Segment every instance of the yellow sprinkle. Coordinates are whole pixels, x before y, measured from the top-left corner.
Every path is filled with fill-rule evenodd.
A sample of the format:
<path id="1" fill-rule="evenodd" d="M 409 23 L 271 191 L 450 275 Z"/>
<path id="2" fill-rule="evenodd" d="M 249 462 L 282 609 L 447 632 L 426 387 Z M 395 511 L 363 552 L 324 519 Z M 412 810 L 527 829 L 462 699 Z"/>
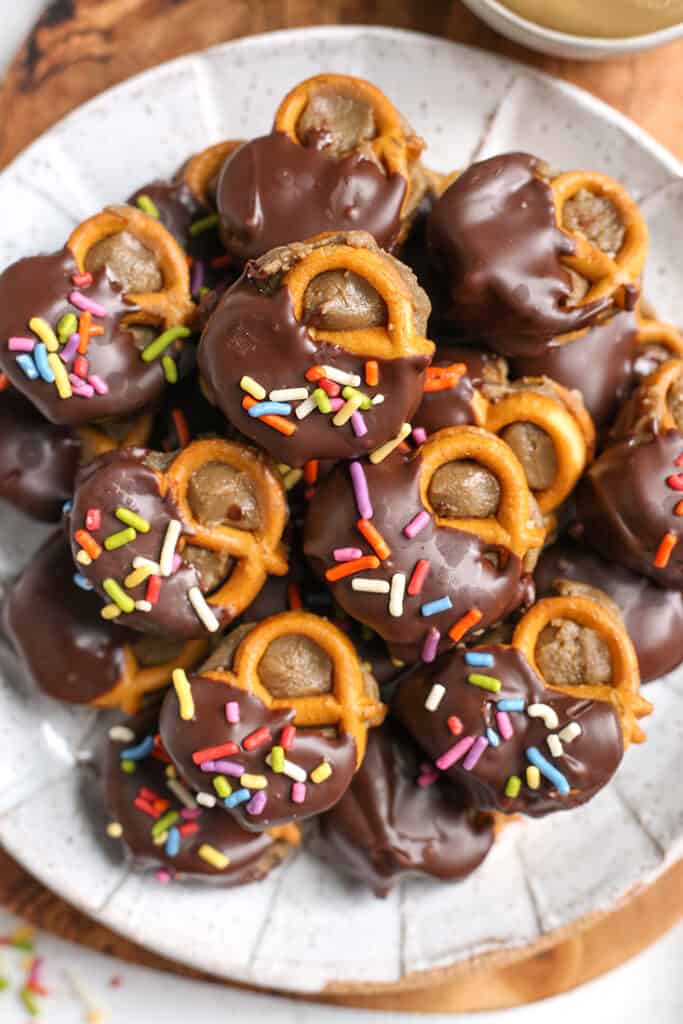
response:
<path id="1" fill-rule="evenodd" d="M 374 464 L 380 463 L 385 459 L 408 437 L 412 429 L 410 424 L 404 423 L 401 427 L 396 437 L 382 445 L 369 454 L 369 459 Z"/>
<path id="2" fill-rule="evenodd" d="M 121 615 L 121 609 L 117 605 L 112 603 L 113 604 L 108 604 L 102 607 L 100 613 L 102 618 L 106 620 L 114 619 Z"/>
<path id="3" fill-rule="evenodd" d="M 310 773 L 310 778 L 313 783 L 318 784 L 327 780 L 332 774 L 332 769 L 328 762 L 324 761 Z"/>
<path id="4" fill-rule="evenodd" d="M 82 565 L 87 566 L 92 563 L 92 558 L 84 549 L 80 549 L 76 556 L 76 560 Z"/>
<path id="5" fill-rule="evenodd" d="M 72 389 L 65 366 L 58 355 L 52 353 L 47 356 L 48 363 L 53 372 L 55 379 L 55 384 L 60 398 L 65 399 L 72 397 Z"/>
<path id="6" fill-rule="evenodd" d="M 186 672 L 180 668 L 176 668 L 172 674 L 172 680 L 177 696 L 180 708 L 180 716 L 183 720 L 188 721 L 194 719 L 195 708 L 190 685 Z"/>
<path id="7" fill-rule="evenodd" d="M 163 831 L 157 835 L 152 837 L 153 844 L 157 846 L 161 846 L 165 844 L 168 838 L 168 831 Z"/>
<path id="8" fill-rule="evenodd" d="M 265 388 L 251 377 L 245 374 L 240 381 L 240 386 L 242 390 L 246 392 L 259 402 L 265 399 L 267 394 Z"/>
<path id="9" fill-rule="evenodd" d="M 244 773 L 240 778 L 240 785 L 245 788 L 258 790 L 266 788 L 268 784 L 266 777 L 264 775 Z"/>
<path id="10" fill-rule="evenodd" d="M 151 567 L 143 566 L 142 567 L 135 569 L 126 577 L 124 581 L 126 588 L 132 589 L 138 586 L 146 580 L 152 573 Z"/>
<path id="11" fill-rule="evenodd" d="M 107 827 L 106 832 L 109 837 L 114 838 L 120 838 L 123 833 L 123 829 L 122 825 L 118 822 L 111 822 Z"/>
<path id="12" fill-rule="evenodd" d="M 531 765 L 526 767 L 526 781 L 529 788 L 535 790 L 539 788 L 541 780 L 540 771 L 536 766 Z"/>
<path id="13" fill-rule="evenodd" d="M 287 475 L 291 470 L 293 468 L 287 464 L 283 463 L 278 463 L 277 467 L 279 472 L 283 477 Z"/>
<path id="14" fill-rule="evenodd" d="M 292 469 L 284 476 L 283 483 L 286 491 L 290 490 L 303 478 L 303 471 L 300 469 Z"/>
<path id="15" fill-rule="evenodd" d="M 58 340 L 53 330 L 44 318 L 34 317 L 30 319 L 28 326 L 31 331 L 36 334 L 45 345 L 48 353 L 52 353 L 57 352 L 59 347 Z"/>
<path id="16" fill-rule="evenodd" d="M 175 766 L 171 764 L 168 764 L 165 771 L 167 778 L 174 779 L 177 777 L 177 772 Z"/>
<path id="17" fill-rule="evenodd" d="M 401 668 L 405 666 L 405 661 L 395 658 L 391 657 L 391 663 L 394 667 L 399 668 Z"/>
<path id="18" fill-rule="evenodd" d="M 224 870 L 230 863 L 230 859 L 214 847 L 208 844 L 202 844 L 198 850 L 198 855 L 206 862 L 218 870 Z"/>
<path id="19" fill-rule="evenodd" d="M 358 392 L 351 395 L 345 403 L 334 416 L 332 420 L 333 425 L 337 427 L 345 425 L 350 419 L 354 412 L 359 409 L 363 401 L 363 395 Z"/>

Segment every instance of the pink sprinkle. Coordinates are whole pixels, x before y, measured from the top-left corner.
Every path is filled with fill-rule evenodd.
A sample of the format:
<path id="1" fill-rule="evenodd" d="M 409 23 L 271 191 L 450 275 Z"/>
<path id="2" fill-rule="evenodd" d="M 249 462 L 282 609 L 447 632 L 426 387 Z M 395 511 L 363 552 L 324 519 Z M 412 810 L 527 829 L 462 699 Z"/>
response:
<path id="1" fill-rule="evenodd" d="M 463 762 L 463 768 L 468 771 L 472 770 L 476 765 L 486 749 L 489 745 L 488 739 L 483 736 L 479 736 L 474 742 L 467 756 Z"/>
<path id="2" fill-rule="evenodd" d="M 171 572 L 173 574 L 177 572 L 183 564 L 183 559 L 181 555 L 176 552 L 173 556 Z"/>
<path id="3" fill-rule="evenodd" d="M 306 787 L 305 783 L 299 782 L 293 782 L 291 789 L 291 801 L 298 804 L 303 804 L 306 796 Z"/>
<path id="4" fill-rule="evenodd" d="M 363 416 L 359 411 L 354 411 L 351 416 L 351 422 L 352 428 L 356 437 L 361 437 L 367 434 L 368 429 Z"/>
<path id="5" fill-rule="evenodd" d="M 236 701 L 228 701 L 225 706 L 225 712 L 227 721 L 231 724 L 235 724 L 240 722 L 240 712 L 239 703 Z"/>
<path id="6" fill-rule="evenodd" d="M 108 394 L 108 386 L 98 374 L 91 374 L 88 378 L 88 382 L 94 389 L 98 395 L 103 395 Z"/>
<path id="7" fill-rule="evenodd" d="M 427 437 L 427 433 L 425 429 L 421 427 L 415 427 L 412 432 L 412 437 L 414 441 L 417 445 L 421 445 L 426 441 Z"/>
<path id="8" fill-rule="evenodd" d="M 44 963 L 44 958 L 40 956 L 36 956 L 32 961 L 29 973 L 28 980 L 30 982 L 40 984 L 40 976 L 42 972 L 42 968 Z"/>
<path id="9" fill-rule="evenodd" d="M 69 374 L 69 379 L 72 385 L 72 391 L 75 396 L 87 398 L 91 398 L 95 394 L 93 387 L 83 381 L 82 378 L 78 377 L 74 374 Z"/>
<path id="10" fill-rule="evenodd" d="M 514 729 L 508 713 L 504 711 L 498 711 L 496 714 L 496 720 L 499 732 L 503 740 L 509 740 L 514 734 Z"/>
<path id="11" fill-rule="evenodd" d="M 182 820 L 187 821 L 192 821 L 197 819 L 201 816 L 202 812 L 201 808 L 198 807 L 194 808 L 185 807 L 180 810 L 180 815 Z"/>
<path id="12" fill-rule="evenodd" d="M 60 356 L 64 363 L 69 363 L 76 354 L 80 340 L 80 335 L 77 333 L 72 333 L 67 342 L 62 349 L 60 353 Z"/>
<path id="13" fill-rule="evenodd" d="M 246 772 L 245 766 L 236 762 L 228 760 L 209 760 L 201 763 L 200 767 L 203 772 L 212 772 L 221 773 L 235 777 L 239 777 Z"/>
<path id="14" fill-rule="evenodd" d="M 431 627 L 428 631 L 423 646 L 421 656 L 423 662 L 429 663 L 435 660 L 441 635 L 440 631 L 436 627 Z"/>
<path id="15" fill-rule="evenodd" d="M 342 408 L 345 403 L 343 399 L 336 397 L 332 397 L 330 400 L 330 405 L 332 413 L 336 413 Z"/>
<path id="16" fill-rule="evenodd" d="M 431 519 L 430 513 L 423 509 L 404 527 L 403 532 L 409 539 L 413 539 L 418 534 L 427 526 Z"/>
<path id="17" fill-rule="evenodd" d="M 436 769 L 432 768 L 430 770 L 422 773 L 417 779 L 417 786 L 426 787 L 433 784 L 439 778 L 439 773 Z"/>
<path id="18" fill-rule="evenodd" d="M 349 469 L 352 481 L 357 508 L 361 518 L 368 519 L 372 519 L 374 514 L 372 505 L 370 499 L 367 481 L 362 465 L 357 461 L 352 461 Z"/>
<path id="19" fill-rule="evenodd" d="M 73 305 L 81 310 L 90 312 L 94 316 L 102 318 L 107 317 L 107 311 L 105 307 L 89 298 L 82 293 L 77 291 L 72 291 L 68 297 L 68 301 Z"/>
<path id="20" fill-rule="evenodd" d="M 333 550 L 334 561 L 341 562 L 351 561 L 362 557 L 362 551 L 360 548 L 352 547 L 346 547 L 344 548 L 337 548 Z"/>
<path id="21" fill-rule="evenodd" d="M 263 790 L 257 790 L 246 805 L 246 810 L 249 815 L 256 816 L 261 814 L 265 807 L 267 800 L 266 792 Z"/>
<path id="22" fill-rule="evenodd" d="M 168 884 L 171 880 L 171 876 L 169 871 L 165 868 L 159 868 L 156 873 L 156 877 L 157 881 L 163 884 Z"/>
<path id="23" fill-rule="evenodd" d="M 14 336 L 9 338 L 8 345 L 10 351 L 17 352 L 33 352 L 36 343 L 34 339 L 24 337 Z"/>
<path id="24" fill-rule="evenodd" d="M 465 736 L 436 760 L 436 767 L 441 771 L 446 771 L 462 758 L 468 752 L 475 742 L 474 737 Z"/>

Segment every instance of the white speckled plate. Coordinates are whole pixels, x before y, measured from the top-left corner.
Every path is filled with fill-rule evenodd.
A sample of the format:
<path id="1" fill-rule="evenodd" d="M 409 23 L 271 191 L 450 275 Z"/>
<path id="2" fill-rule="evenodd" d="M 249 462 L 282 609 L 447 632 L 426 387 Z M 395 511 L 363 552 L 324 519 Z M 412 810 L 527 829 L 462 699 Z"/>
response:
<path id="1" fill-rule="evenodd" d="M 683 854 L 683 800 L 678 782 L 683 744 L 683 673 L 647 687 L 657 711 L 647 724 L 649 743 L 630 751 L 613 784 L 581 810 L 509 828 L 481 869 L 460 886 L 406 881 L 384 902 L 342 881 L 303 851 L 263 883 L 225 893 L 208 887 L 162 886 L 109 857 L 84 812 L 78 757 L 102 726 L 92 712 L 72 710 L 30 693 L 9 654 L 0 650 L 0 841 L 25 867 L 66 899 L 115 930 L 170 957 L 233 980 L 301 992 L 315 992 L 330 984 L 394 984 L 410 973 L 451 966 L 484 954 L 509 956 L 614 905 Z M 249 38 L 155 68 L 87 103 L 31 145 L 0 177 L 0 266 L 33 251 L 59 247 L 75 222 L 155 176 L 169 175 L 189 153 L 220 139 L 266 132 L 279 97 L 298 80 L 325 69 L 368 76 L 386 91 L 429 143 L 428 164 L 444 171 L 508 148 L 530 149 L 558 167 L 594 167 L 620 178 L 641 202 L 651 228 L 652 244 L 646 279 L 647 293 L 664 316 L 683 322 L 680 281 L 683 184 L 679 163 L 624 117 L 580 91 L 488 54 L 425 36 L 391 30 L 348 27 L 311 29 Z M 0 562 L 5 579 L 22 564 L 43 532 L 4 507 Z"/>

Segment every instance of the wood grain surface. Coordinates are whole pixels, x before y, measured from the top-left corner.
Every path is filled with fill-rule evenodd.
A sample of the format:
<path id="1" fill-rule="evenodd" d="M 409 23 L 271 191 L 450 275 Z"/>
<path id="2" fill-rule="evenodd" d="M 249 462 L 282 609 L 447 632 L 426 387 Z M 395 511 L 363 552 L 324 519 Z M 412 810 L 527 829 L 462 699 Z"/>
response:
<path id="1" fill-rule="evenodd" d="M 251 0 L 53 0 L 16 57 L 0 90 L 0 167 L 61 116 L 100 91 L 156 63 L 239 36 L 276 29 L 317 24 L 380 24 L 432 33 L 511 57 L 581 85 L 628 115 L 683 160 L 683 40 L 653 52 L 602 63 L 585 63 L 543 57 L 498 37 L 459 3 L 443 0 Z M 486 961 L 447 980 L 445 972 L 430 978 L 429 988 L 415 988 L 419 979 L 411 979 L 401 991 L 331 996 L 332 1002 L 381 1009 L 430 1012 L 479 1010 L 518 1005 L 573 988 L 618 965 L 648 946 L 683 916 L 683 864 L 677 865 L 649 889 L 635 895 L 626 906 L 600 921 L 589 923 L 550 949 L 530 952 L 523 961 L 493 969 Z M 193 971 L 164 960 L 111 933 L 52 895 L 0 850 L 0 902 L 39 927 L 127 961 L 198 977 Z"/>

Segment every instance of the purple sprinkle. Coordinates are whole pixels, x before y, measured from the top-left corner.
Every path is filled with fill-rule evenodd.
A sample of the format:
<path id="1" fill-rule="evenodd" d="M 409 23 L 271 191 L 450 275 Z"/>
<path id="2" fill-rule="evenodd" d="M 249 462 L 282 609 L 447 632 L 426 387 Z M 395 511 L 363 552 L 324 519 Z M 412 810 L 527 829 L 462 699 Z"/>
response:
<path id="1" fill-rule="evenodd" d="M 427 433 L 425 429 L 421 427 L 415 427 L 412 432 L 412 437 L 414 441 L 417 445 L 421 445 L 426 441 L 427 437 Z"/>
<path id="2" fill-rule="evenodd" d="M 209 760 L 201 763 L 200 767 L 203 772 L 214 772 L 228 775 L 239 778 L 246 770 L 245 766 L 233 761 L 227 760 Z"/>
<path id="3" fill-rule="evenodd" d="M 108 386 L 100 376 L 96 374 L 92 374 L 88 376 L 88 382 L 93 388 L 98 395 L 103 395 L 108 394 L 109 389 Z"/>
<path id="4" fill-rule="evenodd" d="M 17 352 L 33 352 L 36 343 L 34 339 L 24 337 L 14 336 L 9 338 L 8 345 L 10 351 Z"/>
<path id="5" fill-rule="evenodd" d="M 181 555 L 176 552 L 173 556 L 171 574 L 175 574 L 180 568 L 183 564 L 183 559 Z"/>
<path id="6" fill-rule="evenodd" d="M 343 406 L 345 404 L 344 400 L 338 397 L 331 397 L 330 402 L 331 412 L 334 413 L 338 412 Z"/>
<path id="7" fill-rule="evenodd" d="M 262 813 L 265 807 L 267 801 L 267 797 L 264 790 L 257 790 L 246 805 L 246 812 L 254 817 Z"/>
<path id="8" fill-rule="evenodd" d="M 462 758 L 468 752 L 475 742 L 474 737 L 466 736 L 461 739 L 453 746 L 438 758 L 435 763 L 437 768 L 441 771 L 446 771 Z"/>
<path id="9" fill-rule="evenodd" d="M 374 514 L 372 505 L 370 500 L 367 481 L 363 468 L 357 460 L 350 463 L 350 471 L 354 492 L 357 507 L 360 517 L 366 519 L 372 519 Z"/>
<path id="10" fill-rule="evenodd" d="M 77 333 L 72 333 L 67 342 L 62 349 L 60 353 L 60 356 L 64 363 L 68 363 L 75 357 L 80 340 L 80 335 Z"/>
<path id="11" fill-rule="evenodd" d="M 484 736 L 479 736 L 474 742 L 467 756 L 463 762 L 463 767 L 467 772 L 474 768 L 489 745 L 488 739 Z"/>
<path id="12" fill-rule="evenodd" d="M 195 260 L 192 266 L 191 275 L 190 290 L 192 295 L 196 295 L 204 285 L 205 275 L 205 265 L 203 260 Z"/>
<path id="13" fill-rule="evenodd" d="M 431 627 L 428 631 L 424 641 L 421 656 L 423 662 L 429 663 L 435 660 L 441 635 L 440 631 L 435 627 Z"/>
<path id="14" fill-rule="evenodd" d="M 514 734 L 514 729 L 510 718 L 507 712 L 503 711 L 498 711 L 496 714 L 496 720 L 499 732 L 503 740 L 509 740 Z"/>
<path id="15" fill-rule="evenodd" d="M 350 417 L 352 428 L 356 437 L 361 437 L 367 434 L 368 429 L 363 416 L 359 411 L 354 411 Z"/>
<path id="16" fill-rule="evenodd" d="M 298 804 L 303 804 L 306 797 L 306 787 L 305 783 L 299 782 L 293 782 L 291 789 L 291 801 Z"/>
<path id="17" fill-rule="evenodd" d="M 105 307 L 89 298 L 80 292 L 76 291 L 72 291 L 68 297 L 68 301 L 77 308 L 89 312 L 95 317 L 103 318 L 107 316 L 107 311 Z"/>
<path id="18" fill-rule="evenodd" d="M 180 810 L 181 819 L 185 821 L 192 821 L 198 819 L 202 813 L 202 809 L 198 807 L 194 808 L 185 807 Z"/>
<path id="19" fill-rule="evenodd" d="M 343 548 L 337 548 L 333 550 L 334 561 L 341 562 L 351 561 L 362 557 L 362 551 L 360 548 L 352 547 L 345 547 Z"/>
<path id="20" fill-rule="evenodd" d="M 231 724 L 236 724 L 240 722 L 240 712 L 239 703 L 236 701 L 228 701 L 225 706 L 225 712 L 227 721 Z"/>
<path id="21" fill-rule="evenodd" d="M 418 534 L 427 526 L 431 519 L 430 513 L 423 509 L 404 527 L 403 532 L 409 539 L 413 539 Z"/>

